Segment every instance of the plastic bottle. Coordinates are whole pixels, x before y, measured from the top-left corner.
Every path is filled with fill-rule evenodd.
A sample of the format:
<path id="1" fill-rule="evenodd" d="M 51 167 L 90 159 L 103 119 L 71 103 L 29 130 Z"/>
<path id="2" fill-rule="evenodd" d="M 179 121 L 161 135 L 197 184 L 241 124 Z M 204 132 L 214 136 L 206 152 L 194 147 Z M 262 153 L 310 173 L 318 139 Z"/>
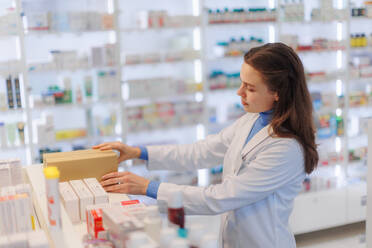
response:
<path id="1" fill-rule="evenodd" d="M 53 167 L 51 166 L 49 167 L 44 168 L 44 173 L 46 181 L 47 206 L 48 210 L 48 215 L 49 229 L 54 231 L 59 230 L 62 228 L 61 220 L 59 190 L 59 179 L 60 173 L 57 167 Z"/>
<path id="2" fill-rule="evenodd" d="M 216 236 L 212 235 L 208 235 L 204 237 L 203 237 L 200 248 L 218 248 L 218 238 Z"/>
<path id="3" fill-rule="evenodd" d="M 184 210 L 183 205 L 183 193 L 180 191 L 173 191 L 168 202 L 168 218 L 169 222 L 179 226 L 180 228 L 184 228 L 185 222 Z"/>
<path id="4" fill-rule="evenodd" d="M 137 231 L 129 234 L 129 238 L 127 242 L 126 243 L 126 247 L 129 248 L 134 248 L 141 247 L 148 244 L 149 242 L 148 237 L 145 232 Z"/>
<path id="5" fill-rule="evenodd" d="M 160 240 L 160 234 L 159 230 L 161 230 L 162 225 L 162 221 L 160 216 L 159 214 L 159 210 L 157 206 L 150 206 L 146 208 L 147 214 L 143 222 L 145 227 L 144 228 L 145 231 L 154 241 L 159 242 Z"/>
<path id="6" fill-rule="evenodd" d="M 194 225 L 189 228 L 188 236 L 188 240 L 190 245 L 190 248 L 200 248 L 201 246 L 202 239 L 206 232 L 206 228 L 201 225 Z"/>
<path id="7" fill-rule="evenodd" d="M 170 247 L 175 248 L 189 248 L 189 244 L 188 244 L 187 240 L 179 238 L 176 239 L 175 239 L 170 243 Z"/>
<path id="8" fill-rule="evenodd" d="M 161 229 L 160 234 L 160 242 L 159 240 L 160 247 L 165 248 L 171 247 L 170 245 L 173 240 L 177 238 L 177 233 L 176 229 L 170 227 L 166 227 L 166 228 Z"/>
<path id="9" fill-rule="evenodd" d="M 4 122 L 0 122 L 0 128 L 1 142 L 1 146 L 2 148 L 6 148 L 7 146 L 7 138 L 6 133 L 5 124 Z"/>
<path id="10" fill-rule="evenodd" d="M 367 40 L 367 39 L 364 33 L 362 34 L 361 35 L 361 45 L 362 47 L 366 47 L 368 43 Z"/>

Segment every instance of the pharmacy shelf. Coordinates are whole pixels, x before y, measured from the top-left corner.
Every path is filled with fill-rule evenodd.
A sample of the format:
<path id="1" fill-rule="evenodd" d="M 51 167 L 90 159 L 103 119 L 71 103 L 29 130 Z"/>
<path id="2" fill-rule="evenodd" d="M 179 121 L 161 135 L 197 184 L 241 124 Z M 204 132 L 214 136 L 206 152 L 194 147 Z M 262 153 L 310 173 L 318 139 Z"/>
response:
<path id="1" fill-rule="evenodd" d="M 304 50 L 296 50 L 297 53 L 302 54 L 317 53 L 321 54 L 326 53 L 331 53 L 341 51 L 345 52 L 346 50 L 346 48 L 336 48 L 332 49 L 320 49 Z"/>
<path id="2" fill-rule="evenodd" d="M 120 104 L 120 99 L 114 100 L 116 99 L 111 99 L 113 100 L 102 100 L 96 101 L 89 103 L 79 103 L 63 104 L 45 105 L 35 106 L 30 108 L 34 111 L 60 109 L 66 110 L 71 109 L 81 108 L 86 109 L 90 109 L 98 105 L 115 105 Z"/>
<path id="3" fill-rule="evenodd" d="M 370 46 L 366 47 L 352 47 L 350 48 L 351 52 L 372 52 L 372 47 Z"/>
<path id="4" fill-rule="evenodd" d="M 42 170 L 44 166 L 41 164 L 36 164 L 25 167 L 27 179 L 31 186 L 32 190 L 34 193 L 34 204 L 37 216 L 40 223 L 41 227 L 47 234 L 49 238 L 51 247 L 55 247 L 78 248 L 84 248 L 82 243 L 83 237 L 87 232 L 86 227 L 86 223 L 81 223 L 73 224 L 68 216 L 66 211 L 62 203 L 60 204 L 61 209 L 62 231 L 56 234 L 55 234 L 49 230 L 47 222 L 48 222 L 48 214 L 46 192 L 45 180 L 44 175 Z M 125 194 L 121 194 L 109 193 L 109 202 L 111 203 L 125 201 L 131 199 Z M 53 242 L 54 240 L 58 240 L 58 243 Z"/>
<path id="5" fill-rule="evenodd" d="M 2 115 L 5 114 L 3 115 L 14 114 L 21 114 L 25 112 L 26 110 L 23 108 L 17 108 L 15 109 L 10 109 L 4 110 L 0 110 L 0 114 Z"/>
<path id="6" fill-rule="evenodd" d="M 349 20 L 345 19 L 335 19 L 331 20 L 325 21 L 318 20 L 300 21 L 282 21 L 281 24 L 288 25 L 305 25 L 322 24 L 334 24 L 340 22 L 346 22 Z"/>
<path id="7" fill-rule="evenodd" d="M 120 29 L 121 32 L 126 33 L 137 33 L 149 32 L 153 32 L 172 31 L 189 29 L 199 28 L 202 26 L 198 25 L 189 25 L 189 26 L 169 27 L 150 28 L 126 28 Z"/>
<path id="8" fill-rule="evenodd" d="M 130 67 L 147 66 L 152 66 L 154 67 L 164 65 L 173 65 L 185 63 L 190 63 L 201 59 L 200 57 L 196 57 L 196 58 L 185 59 L 172 61 L 160 61 L 149 63 L 145 63 L 127 64 L 125 63 L 121 66 L 125 68 Z"/>
<path id="9" fill-rule="evenodd" d="M 208 23 L 207 26 L 210 27 L 220 27 L 227 26 L 227 27 L 235 25 L 242 25 L 240 26 L 247 25 L 265 25 L 263 26 L 271 25 L 275 25 L 276 23 L 277 22 L 270 20 L 272 21 L 267 21 L 245 22 L 235 22 L 217 23 Z"/>
<path id="10" fill-rule="evenodd" d="M 116 30 L 112 29 L 102 29 L 98 30 L 79 30 L 73 31 L 75 30 L 65 31 L 60 31 L 42 30 L 31 30 L 25 31 L 26 38 L 28 36 L 41 36 L 39 37 L 52 35 L 61 36 L 67 34 L 73 34 L 79 36 L 92 33 L 109 32 L 113 32 Z"/>
<path id="11" fill-rule="evenodd" d="M 45 73 L 68 72 L 73 72 L 90 71 L 95 70 L 93 71 L 104 70 L 113 70 L 117 68 L 114 66 L 88 66 L 68 68 L 52 68 L 54 67 L 43 69 L 35 69 L 34 66 L 29 66 L 28 69 L 29 74 L 31 75 L 39 73 Z"/>
<path id="12" fill-rule="evenodd" d="M 17 150 L 23 150 L 28 148 L 30 146 L 27 144 L 23 145 L 9 146 L 4 147 L 0 147 L 0 152 L 7 152 Z"/>

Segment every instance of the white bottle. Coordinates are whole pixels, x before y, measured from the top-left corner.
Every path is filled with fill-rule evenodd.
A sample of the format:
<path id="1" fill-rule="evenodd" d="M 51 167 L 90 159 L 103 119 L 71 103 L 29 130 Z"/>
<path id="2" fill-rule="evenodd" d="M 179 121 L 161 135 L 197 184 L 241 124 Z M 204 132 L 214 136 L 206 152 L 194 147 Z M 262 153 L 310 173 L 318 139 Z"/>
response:
<path id="1" fill-rule="evenodd" d="M 201 225 L 197 224 L 193 225 L 188 228 L 188 239 L 190 246 L 190 248 L 200 248 L 202 240 L 206 233 L 206 228 Z"/>
<path id="2" fill-rule="evenodd" d="M 48 221 L 49 225 L 48 226 L 51 231 L 60 231 L 62 226 L 61 219 L 60 203 L 59 186 L 59 180 L 60 174 L 58 169 L 59 168 L 50 166 L 45 168 L 44 169 L 45 180 L 46 188 L 47 203 L 48 213 Z"/>
<path id="3" fill-rule="evenodd" d="M 7 146 L 7 139 L 5 126 L 4 122 L 0 122 L 0 128 L 1 142 L 1 146 L 2 148 L 6 148 Z"/>
<path id="4" fill-rule="evenodd" d="M 127 238 L 129 238 L 127 242 L 126 243 L 126 247 L 131 248 L 135 248 L 144 246 L 149 244 L 149 240 L 147 235 L 146 234 L 146 233 L 139 231 L 134 231 L 136 232 L 132 232 L 128 235 L 129 237 Z"/>
<path id="5" fill-rule="evenodd" d="M 169 247 L 176 248 L 189 248 L 189 244 L 188 244 L 187 240 L 181 238 L 177 238 L 175 239 L 171 242 Z"/>
<path id="6" fill-rule="evenodd" d="M 218 248 L 218 237 L 217 237 L 214 235 L 207 235 L 202 239 L 200 248 Z"/>
<path id="7" fill-rule="evenodd" d="M 144 229 L 145 231 L 154 241 L 159 242 L 160 240 L 160 234 L 159 230 L 161 230 L 162 225 L 162 221 L 159 212 L 158 206 L 153 205 L 155 206 L 149 206 L 146 208 L 147 214 L 143 222 L 145 227 Z"/>
<path id="8" fill-rule="evenodd" d="M 170 247 L 171 242 L 175 239 L 177 239 L 177 233 L 176 229 L 168 227 L 164 227 L 166 228 L 161 229 L 160 234 L 160 242 L 159 240 L 160 247 L 165 248 L 170 248 L 171 246 Z"/>

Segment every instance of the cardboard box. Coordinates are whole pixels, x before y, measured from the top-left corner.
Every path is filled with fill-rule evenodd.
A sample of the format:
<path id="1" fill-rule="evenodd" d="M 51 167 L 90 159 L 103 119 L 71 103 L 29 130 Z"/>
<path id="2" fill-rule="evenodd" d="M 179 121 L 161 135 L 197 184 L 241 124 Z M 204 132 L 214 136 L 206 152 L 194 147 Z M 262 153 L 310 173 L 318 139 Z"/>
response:
<path id="1" fill-rule="evenodd" d="M 48 153 L 43 155 L 44 166 L 55 166 L 59 168 L 60 174 L 60 182 L 72 180 L 76 180 L 86 178 L 94 177 L 99 181 L 103 175 L 112 172 L 117 171 L 118 167 L 118 160 L 117 154 L 113 151 L 87 150 L 80 150 L 78 151 L 67 152 L 53 153 Z"/>

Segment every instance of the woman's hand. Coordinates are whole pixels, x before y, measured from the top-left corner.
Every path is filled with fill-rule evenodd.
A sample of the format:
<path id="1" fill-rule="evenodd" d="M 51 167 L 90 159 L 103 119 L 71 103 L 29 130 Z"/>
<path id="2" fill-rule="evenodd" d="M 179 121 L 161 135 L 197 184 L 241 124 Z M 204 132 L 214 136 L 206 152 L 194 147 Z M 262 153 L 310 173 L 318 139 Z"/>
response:
<path id="1" fill-rule="evenodd" d="M 139 158 L 141 153 L 141 152 L 140 148 L 136 147 L 132 147 L 127 145 L 120 142 L 107 142 L 92 147 L 93 149 L 108 150 L 116 150 L 120 152 L 120 157 L 119 155 L 118 161 L 119 163 L 126 160 L 130 159 Z"/>
<path id="2" fill-rule="evenodd" d="M 121 193 L 137 195 L 146 195 L 147 187 L 150 182 L 151 181 L 147 179 L 126 171 L 127 172 L 114 172 L 104 175 L 101 179 L 101 184 L 106 191 L 109 192 Z"/>

